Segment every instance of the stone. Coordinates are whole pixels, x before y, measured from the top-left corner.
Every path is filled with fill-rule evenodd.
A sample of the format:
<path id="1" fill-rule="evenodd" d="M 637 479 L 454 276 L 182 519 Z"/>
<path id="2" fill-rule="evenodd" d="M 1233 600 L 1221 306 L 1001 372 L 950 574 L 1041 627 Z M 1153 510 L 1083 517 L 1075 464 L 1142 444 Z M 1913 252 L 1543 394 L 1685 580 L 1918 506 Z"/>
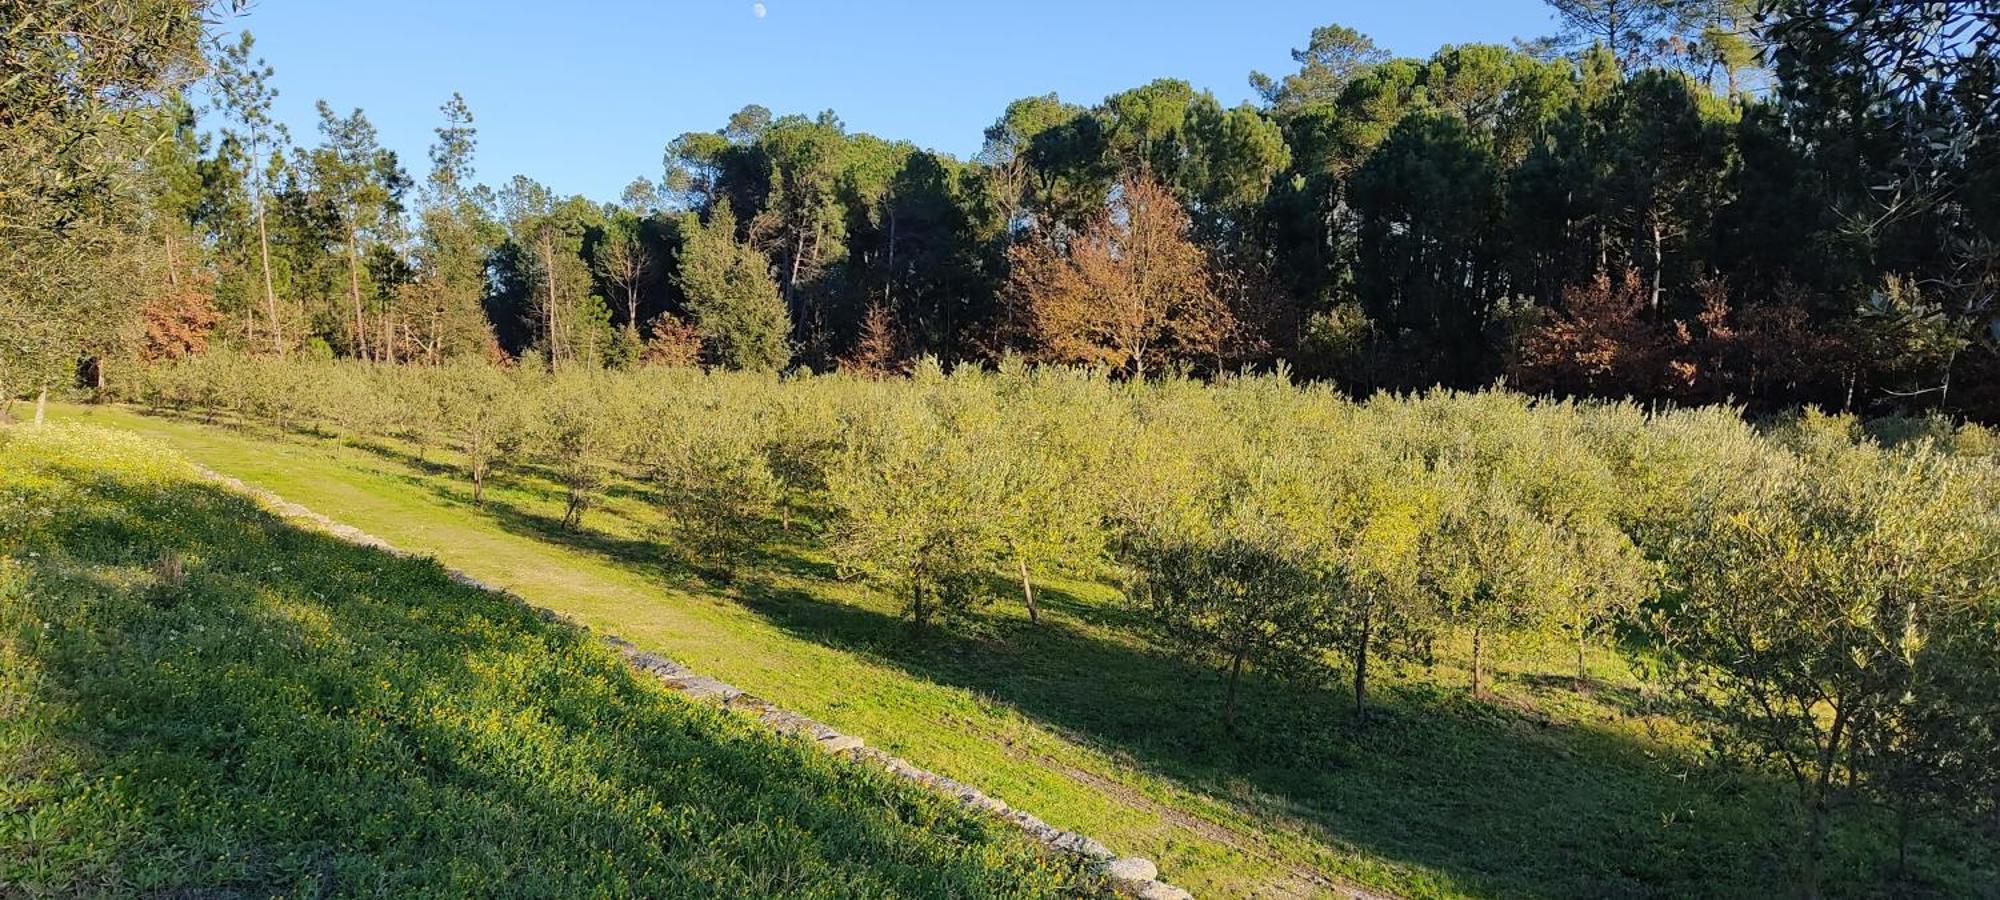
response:
<path id="1" fill-rule="evenodd" d="M 726 704 L 730 700 L 743 693 L 740 689 L 719 680 L 702 676 L 685 676 L 670 678 L 667 682 L 691 698 Z"/>
<path id="2" fill-rule="evenodd" d="M 1053 843 L 1056 848 L 1094 861 L 1103 862 L 1116 858 L 1116 854 L 1104 845 L 1086 836 L 1072 832 L 1067 832 Z"/>
<path id="3" fill-rule="evenodd" d="M 1151 881 L 1157 877 L 1158 873 L 1157 867 L 1151 860 L 1138 857 L 1126 857 L 1113 860 L 1105 865 L 1103 870 L 1106 876 L 1114 881 L 1135 882 Z"/>
<path id="4" fill-rule="evenodd" d="M 1192 895 L 1186 890 L 1165 882 L 1154 880 L 1149 880 L 1142 882 L 1134 883 L 1128 894 L 1139 900 L 1193 900 Z"/>
<path id="5" fill-rule="evenodd" d="M 660 655 L 651 653 L 629 653 L 627 658 L 630 664 L 644 671 L 664 677 L 686 676 L 691 674 L 679 665 Z"/>
<path id="6" fill-rule="evenodd" d="M 861 738 L 848 735 L 837 734 L 820 738 L 815 742 L 819 749 L 830 754 L 835 754 L 860 748 L 864 743 Z"/>
<path id="7" fill-rule="evenodd" d="M 1004 815 L 1009 809 L 1006 803 L 994 797 L 980 793 L 966 800 L 966 805 L 997 815 Z"/>

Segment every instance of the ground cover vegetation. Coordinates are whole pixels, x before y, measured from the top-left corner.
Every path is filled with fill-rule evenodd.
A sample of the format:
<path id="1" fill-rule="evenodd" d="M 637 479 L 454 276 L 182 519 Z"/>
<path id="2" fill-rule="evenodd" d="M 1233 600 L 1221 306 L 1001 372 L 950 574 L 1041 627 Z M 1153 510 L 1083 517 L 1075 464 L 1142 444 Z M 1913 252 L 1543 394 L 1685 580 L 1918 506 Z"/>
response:
<path id="1" fill-rule="evenodd" d="M 853 764 L 841 763 L 644 683 L 585 633 L 546 620 L 510 599 L 454 583 L 435 562 L 391 556 L 294 527 L 203 479 L 164 447 L 104 428 L 56 426 L 0 433 L 0 710 L 0 892 L 29 896 L 206 894 L 574 896 L 588 894 L 787 896 L 1078 896 L 1097 887 L 1073 862 L 1046 856 L 1015 831 Z"/>
<path id="2" fill-rule="evenodd" d="M 1003 364 L 998 372 L 921 363 L 909 378 L 779 377 L 664 368 L 556 373 L 473 363 L 435 368 L 273 361 L 220 353 L 142 370 L 124 387 L 136 401 L 197 420 L 252 423 L 454 453 L 449 470 L 476 503 L 478 458 L 490 439 L 423 411 L 471 383 L 485 408 L 519 423 L 507 465 L 546 479 L 562 502 L 557 529 L 590 530 L 592 510 L 611 492 L 639 491 L 659 565 L 685 568 L 718 588 L 758 574 L 776 540 L 820 545 L 838 570 L 890 600 L 919 643 L 981 626 L 990 605 L 1018 606 L 1033 631 L 1049 590 L 1075 581 L 1113 584 L 1145 640 L 1214 673 L 1226 685 L 1210 718 L 1234 733 L 1242 678 L 1347 691 L 1344 705 L 1321 699 L 1319 714 L 1368 728 L 1372 674 L 1452 661 L 1473 701 L 1488 702 L 1494 667 L 1512 659 L 1569 658 L 1566 680 L 1588 686 L 1592 656 L 1614 649 L 1634 662 L 1664 712 L 1703 736 L 1714 760 L 1785 779 L 1782 861 L 1798 886 L 1818 891 L 1836 817 L 1880 828 L 1881 884 L 1920 883 L 1911 848 L 1942 830 L 1969 839 L 1996 826 L 1993 686 L 2000 683 L 2000 443 L 1989 429 L 1939 420 L 1860 420 L 1811 412 L 1756 426 L 1731 408 L 1649 412 L 1628 403 L 1534 401 L 1513 393 L 1435 393 L 1361 401 L 1273 376 L 1126 382 L 1099 372 Z"/>
<path id="3" fill-rule="evenodd" d="M 1975 0 L 1551 0 L 1563 33 L 1514 46 L 1462 45 L 1401 59 L 1339 25 L 1315 30 L 1291 74 L 1251 76 L 1261 101 L 1234 108 L 1171 78 L 1080 105 L 1051 94 L 1010 103 L 970 161 L 752 105 L 715 131 L 686 133 L 614 204 L 558 195 L 528 177 L 477 183 L 473 111 L 449 97 L 420 183 L 364 117 L 324 103 L 311 145 L 271 119 L 277 79 L 249 36 L 212 37 L 242 4 L 196 0 L 0 0 L 0 420 L 22 399 L 82 392 L 167 414 L 126 423 L 246 454 L 286 455 L 289 442 L 367 455 L 440 500 L 427 522 L 599 573 L 685 575 L 687 610 L 638 598 L 600 613 L 624 627 L 667 615 L 712 625 L 737 665 L 825 713 L 896 724 L 778 670 L 847 674 L 949 733 L 902 738 L 1004 795 L 1050 800 L 1052 821 L 1115 830 L 1137 804 L 1160 829 L 1119 832 L 1215 893 L 1325 889 L 1328 875 L 1410 894 L 1971 894 L 1993 883 L 2000 808 L 1995 437 L 1973 422 L 1997 420 L 2000 21 Z M 76 890 L 484 884 L 512 835 L 355 829 L 387 866 L 270 817 L 326 808 L 324 772 L 269 766 L 299 802 L 259 808 L 184 749 L 326 687 L 364 711 L 365 670 L 453 687 L 425 710 L 488 699 L 497 755 L 548 755 L 553 784 L 604 784 L 606 761 L 671 768 L 632 717 L 681 717 L 554 632 L 491 612 L 438 623 L 357 588 L 352 603 L 257 580 L 264 566 L 319 565 L 312 582 L 352 584 L 336 561 L 430 597 L 434 573 L 289 536 L 115 451 L 118 438 L 10 431 L 8 567 L 8 741 L 7 882 Z M 881 792 L 866 835 L 823 830 L 810 802 L 747 838 L 784 847 L 778 867 L 650 845 L 651 873 L 569 857 L 546 868 L 547 891 L 740 878 L 745 892 L 971 893 L 1031 863 L 954 818 L 938 843 L 897 830 L 930 807 Z M 793 800 L 647 770 L 708 804 L 606 813 L 621 823 L 706 808 L 722 823 L 760 820 Z M 541 647 L 521 671 L 585 673 L 544 697 L 464 660 L 522 642 Z M 666 730 L 761 773 L 793 762 L 713 722 Z M 537 783 L 519 834 L 596 828 L 598 806 L 549 800 Z M 200 738 L 101 704 L 185 689 Z M 167 797 L 114 769 L 154 757 L 221 793 Z M 428 779 L 443 806 L 473 810 L 451 773 L 358 762 L 354 779 Z M 338 673 L 263 669 L 291 640 L 349 653 Z M 268 830 L 252 836 L 171 829 L 221 809 Z M 838 799 L 843 772 L 808 766 L 789 788 Z M 192 578 L 173 543 L 204 538 L 203 557 L 241 563 Z M 859 841 L 890 862 L 854 869 L 815 854 Z M 275 693 L 239 699 L 219 673 L 266 672 Z M 1052 787 L 1027 772 L 1052 761 L 1095 788 Z M 572 746 L 538 738 L 555 721 L 591 723 Z M 360 474 L 287 454 L 340 489 Z M 729 596 L 761 624 L 690 605 Z M 473 596 L 438 584 L 436 604 L 466 610 Z M 174 664 L 192 646 L 219 671 Z"/>

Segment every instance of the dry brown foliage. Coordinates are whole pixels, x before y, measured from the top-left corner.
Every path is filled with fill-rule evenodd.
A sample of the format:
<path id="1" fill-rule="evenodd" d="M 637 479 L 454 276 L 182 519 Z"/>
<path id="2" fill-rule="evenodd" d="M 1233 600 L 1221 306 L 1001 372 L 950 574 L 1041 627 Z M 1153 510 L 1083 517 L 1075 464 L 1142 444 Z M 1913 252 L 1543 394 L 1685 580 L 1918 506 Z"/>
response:
<path id="1" fill-rule="evenodd" d="M 1068 364 L 1101 365 L 1140 376 L 1171 362 L 1204 362 L 1215 358 L 1232 329 L 1230 311 L 1214 290 L 1206 253 L 1188 237 L 1189 218 L 1165 187 L 1145 177 L 1126 180 L 1105 210 L 1084 231 L 1065 240 L 1049 233 L 1019 244 L 1011 252 L 1010 298 L 1024 310 L 1030 338 L 1045 361 Z"/>

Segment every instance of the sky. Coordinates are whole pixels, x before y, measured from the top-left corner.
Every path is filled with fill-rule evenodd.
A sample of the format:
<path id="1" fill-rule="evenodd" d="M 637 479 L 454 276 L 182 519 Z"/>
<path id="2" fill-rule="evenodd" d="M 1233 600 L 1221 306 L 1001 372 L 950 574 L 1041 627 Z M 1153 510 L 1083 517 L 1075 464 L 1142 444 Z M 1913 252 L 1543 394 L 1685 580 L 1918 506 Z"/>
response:
<path id="1" fill-rule="evenodd" d="M 1246 76 L 1254 68 L 1276 76 L 1294 70 L 1288 51 L 1305 44 L 1313 27 L 1334 22 L 1358 29 L 1398 55 L 1426 56 L 1443 44 L 1508 41 L 1554 31 L 1544 0 L 1150 0 L 1005 0 L 974 3 L 904 0 L 582 0 L 562 4 L 516 0 L 260 0 L 227 28 L 253 32 L 258 52 L 275 68 L 276 114 L 301 144 L 317 142 L 315 100 L 325 99 L 340 113 L 360 106 L 412 175 L 422 179 L 441 104 L 456 90 L 465 96 L 479 127 L 478 178 L 495 186 L 522 173 L 565 193 L 612 201 L 634 177 L 660 178 L 663 147 L 681 132 L 717 130 L 736 109 L 758 102 L 779 115 L 834 110 L 847 127 L 962 157 L 978 152 L 984 130 L 1013 99 L 1052 92 L 1084 105 L 1160 77 L 1180 77 L 1229 105 L 1252 99 Z"/>

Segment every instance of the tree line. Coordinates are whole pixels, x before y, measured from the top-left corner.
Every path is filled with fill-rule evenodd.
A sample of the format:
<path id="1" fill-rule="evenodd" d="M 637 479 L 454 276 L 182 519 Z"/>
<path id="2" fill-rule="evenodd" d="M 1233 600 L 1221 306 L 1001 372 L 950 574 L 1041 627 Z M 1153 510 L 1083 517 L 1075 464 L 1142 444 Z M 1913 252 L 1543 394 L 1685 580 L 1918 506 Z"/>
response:
<path id="1" fill-rule="evenodd" d="M 1586 684 L 1590 657 L 1614 650 L 1632 660 L 1724 757 L 1790 778 L 1796 790 L 1796 877 L 1812 893 L 1834 820 L 1884 806 L 1903 848 L 1922 825 L 2000 829 L 2000 604 L 2000 435 L 1937 418 L 1872 420 L 1810 412 L 1755 426 L 1731 408 L 1652 412 L 1632 403 L 1535 401 L 1511 392 L 1384 394 L 1362 402 L 1279 375 L 1121 380 L 1098 370 L 1030 366 L 1012 357 L 993 370 L 920 361 L 908 379 L 709 373 L 690 368 L 556 371 L 462 360 L 431 368 L 275 360 L 225 352 L 146 369 L 116 386 L 122 397 L 211 419 L 398 442 L 458 468 L 476 505 L 497 468 L 557 492 L 567 528 L 588 528 L 592 508 L 614 486 L 636 486 L 658 509 L 658 537 L 706 579 L 729 581 L 772 539 L 823 543 L 844 571 L 896 599 L 919 637 L 1004 601 L 1039 623 L 1038 593 L 1055 580 L 1115 583 L 1162 648 L 1206 663 L 1227 683 L 1221 727 L 1234 730 L 1237 684 L 1246 675 L 1318 685 L 1345 678 L 1355 716 L 1365 716 L 1373 672 L 1448 657 L 1463 665 L 1472 697 L 1486 697 L 1496 664 L 1511 657 L 1569 658 Z"/>
<path id="2" fill-rule="evenodd" d="M 50 239 L 16 246 L 5 331 L 10 347 L 0 395 L 27 395 L 130 362 L 228 345 L 255 352 L 429 364 L 466 356 L 531 360 L 547 368 L 689 362 L 726 368 L 901 371 L 923 356 L 991 363 L 1009 353 L 1145 376 L 1177 368 L 1205 375 L 1285 364 L 1354 393 L 1507 383 L 1557 395 L 1965 414 L 1996 418 L 1996 115 L 1996 23 L 1974 3 L 1878 4 L 1846 0 L 1551 0 L 1563 33 L 1514 45 L 1447 45 L 1426 58 L 1396 57 L 1344 26 L 1316 28 L 1289 74 L 1251 76 L 1260 100 L 1231 108 L 1182 80 L 1162 79 L 1083 105 L 1050 93 L 1009 103 L 970 160 L 847 129 L 834 114 L 780 115 L 749 105 L 716 130 L 685 133 L 666 145 L 661 172 L 634 180 L 615 203 L 563 196 L 522 175 L 493 187 L 474 181 L 477 127 L 462 97 L 445 101 L 424 175 L 381 145 L 365 114 L 320 103 L 316 137 L 294 136 L 271 116 L 277 78 L 247 34 L 202 56 L 200 18 L 219 8 L 181 0 L 93 30 L 91 4 L 61 4 L 75 19 L 23 17 L 47 47 L 99 30 L 172 55 L 173 65 L 75 72 L 121 90 L 45 96 L 48 120 L 9 119 L 21 171 L 94 172 L 91 191 L 46 184 L 7 219 Z M 78 62 L 10 50 L 11 92 L 53 83 Z M 54 120 L 99 140 L 58 141 Z"/>

